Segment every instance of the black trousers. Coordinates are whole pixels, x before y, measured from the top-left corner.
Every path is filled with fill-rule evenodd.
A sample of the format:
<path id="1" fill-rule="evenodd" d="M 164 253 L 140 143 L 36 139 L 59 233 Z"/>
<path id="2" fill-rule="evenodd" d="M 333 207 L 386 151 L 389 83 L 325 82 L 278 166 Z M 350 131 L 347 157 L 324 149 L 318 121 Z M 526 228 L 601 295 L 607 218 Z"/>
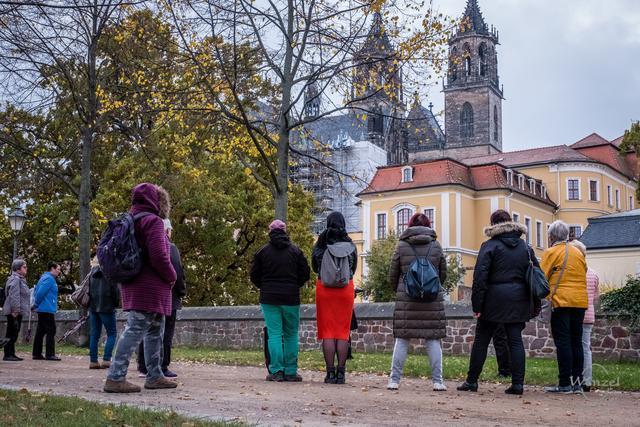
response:
<path id="1" fill-rule="evenodd" d="M 46 357 L 50 357 L 55 356 L 55 342 L 56 328 L 55 315 L 52 313 L 38 313 L 38 318 L 36 331 L 33 346 L 33 356 L 42 356 L 43 340 L 46 336 Z"/>
<path id="2" fill-rule="evenodd" d="M 15 356 L 15 344 L 18 339 L 21 327 L 22 321 L 22 314 L 15 317 L 11 315 L 7 315 L 7 327 L 6 336 L 9 340 L 4 347 L 4 356 L 6 357 Z"/>
<path id="3" fill-rule="evenodd" d="M 508 340 L 505 328 L 503 324 L 498 324 L 494 331 L 492 339 L 493 345 L 495 350 L 498 367 L 498 374 L 505 376 L 511 376 L 511 363 Z"/>
<path id="4" fill-rule="evenodd" d="M 558 376 L 559 386 L 567 386 L 572 385 L 572 381 L 581 383 L 584 364 L 582 341 L 582 325 L 586 309 L 561 307 L 553 310 L 551 316 L 551 330 L 556 348 L 559 374 Z"/>
<path id="5" fill-rule="evenodd" d="M 486 359 L 489 344 L 499 323 L 485 321 L 480 318 L 477 321 L 475 335 L 475 339 L 472 347 L 469 370 L 467 376 L 467 382 L 472 383 L 477 383 Z M 518 322 L 514 323 L 505 323 L 504 326 L 510 353 L 511 363 L 512 384 L 519 385 L 524 384 L 525 368 L 525 353 L 522 338 L 522 331 L 525 326 L 525 322 Z"/>
<path id="6" fill-rule="evenodd" d="M 177 313 L 177 310 L 172 310 L 172 316 L 165 316 L 165 326 L 163 338 L 163 356 L 161 366 L 163 372 L 168 370 L 171 359 L 171 355 L 172 341 L 174 336 Z M 143 341 L 141 341 L 138 348 L 137 357 L 137 367 L 139 372 L 146 372 L 146 365 L 144 357 L 144 350 Z"/>

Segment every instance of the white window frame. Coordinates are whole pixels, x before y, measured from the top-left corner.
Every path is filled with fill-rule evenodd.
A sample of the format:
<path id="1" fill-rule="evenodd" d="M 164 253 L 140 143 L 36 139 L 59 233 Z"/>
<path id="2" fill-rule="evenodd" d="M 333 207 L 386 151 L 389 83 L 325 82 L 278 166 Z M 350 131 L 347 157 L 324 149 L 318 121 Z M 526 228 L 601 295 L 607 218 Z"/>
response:
<path id="1" fill-rule="evenodd" d="M 411 166 L 407 166 L 402 168 L 402 172 L 401 181 L 402 183 L 409 182 L 413 182 L 413 169 Z M 409 178 L 407 181 L 406 176 L 406 172 L 409 172 Z"/>
<path id="2" fill-rule="evenodd" d="M 580 228 L 580 236 L 575 236 L 574 234 L 575 239 L 579 239 L 581 236 L 584 229 L 581 224 L 568 224 L 569 228 L 569 235 L 571 235 L 571 228 L 576 228 L 576 227 Z"/>
<path id="3" fill-rule="evenodd" d="M 634 199 L 633 195 L 629 195 L 629 209 L 627 210 L 633 210 L 634 208 Z"/>
<path id="4" fill-rule="evenodd" d="M 402 209 L 408 208 L 411 212 L 410 217 L 417 211 L 417 207 L 409 203 L 400 203 L 392 208 L 393 221 L 394 221 L 393 225 L 393 229 L 396 234 L 398 234 L 398 220 L 397 213 Z M 390 225 L 389 220 L 387 224 L 387 229 L 390 230 Z"/>
<path id="5" fill-rule="evenodd" d="M 542 249 L 544 248 L 543 223 L 542 221 L 537 220 L 535 221 L 536 225 L 536 247 Z"/>
<path id="6" fill-rule="evenodd" d="M 611 207 L 613 206 L 612 191 L 612 187 L 611 185 L 607 185 L 607 202 L 609 207 Z"/>
<path id="7" fill-rule="evenodd" d="M 589 201 L 600 202 L 600 183 L 598 179 L 589 178 L 588 181 L 588 199 Z M 591 199 L 591 185 L 592 181 L 596 183 L 596 198 L 595 200 Z"/>
<path id="8" fill-rule="evenodd" d="M 520 215 L 520 214 L 514 211 L 512 211 L 512 218 L 513 222 L 515 222 L 519 223 Z M 517 220 L 516 218 L 517 216 Z"/>
<path id="9" fill-rule="evenodd" d="M 524 220 L 524 224 L 527 229 L 525 236 L 525 240 L 527 244 L 531 245 L 531 230 L 532 218 L 525 215 Z"/>
<path id="10" fill-rule="evenodd" d="M 529 178 L 529 189 L 531 193 L 535 195 L 536 193 L 536 180 L 533 178 Z"/>
<path id="11" fill-rule="evenodd" d="M 437 211 L 436 207 L 433 207 L 429 206 L 427 207 L 423 207 L 422 209 L 422 213 L 426 215 L 428 218 L 428 216 L 426 213 L 427 210 L 433 210 L 433 218 L 431 221 L 431 228 L 435 230 L 437 221 L 436 220 Z"/>
<path id="12" fill-rule="evenodd" d="M 543 184 L 541 184 L 541 195 L 544 199 L 545 198 L 547 197 L 547 193 L 546 186 Z"/>
<path id="13" fill-rule="evenodd" d="M 378 218 L 379 215 L 384 215 L 385 217 L 385 227 L 384 236 L 381 238 L 383 239 L 387 238 L 389 233 L 389 216 L 387 212 L 383 211 L 379 211 L 374 213 L 375 217 L 374 218 L 374 227 L 375 225 L 374 232 L 375 240 L 381 240 L 381 239 L 378 234 L 379 219 Z"/>
<path id="14" fill-rule="evenodd" d="M 518 188 L 522 190 L 524 190 L 524 179 L 525 179 L 524 175 L 520 174 L 518 176 Z"/>
<path id="15" fill-rule="evenodd" d="M 615 207 L 618 211 L 620 208 L 620 191 L 617 187 L 615 190 Z"/>
<path id="16" fill-rule="evenodd" d="M 513 171 L 510 169 L 506 169 L 506 172 L 507 182 L 509 186 L 513 186 Z"/>
<path id="17" fill-rule="evenodd" d="M 577 177 L 570 177 L 566 178 L 566 200 L 569 201 L 580 201 L 581 199 L 581 179 Z M 570 199 L 569 194 L 570 190 L 569 189 L 569 182 L 571 181 L 577 181 L 578 185 L 578 198 L 576 199 Z"/>

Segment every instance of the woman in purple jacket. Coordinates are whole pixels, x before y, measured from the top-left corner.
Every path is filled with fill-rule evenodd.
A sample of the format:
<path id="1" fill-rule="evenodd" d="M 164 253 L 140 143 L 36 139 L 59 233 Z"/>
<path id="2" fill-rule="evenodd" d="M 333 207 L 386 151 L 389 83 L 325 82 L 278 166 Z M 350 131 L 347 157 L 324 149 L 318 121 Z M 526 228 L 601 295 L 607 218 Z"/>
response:
<path id="1" fill-rule="evenodd" d="M 141 183 L 133 189 L 130 213 L 134 215 L 145 212 L 150 214 L 135 221 L 135 235 L 142 252 L 143 265 L 139 274 L 132 280 L 121 284 L 122 308 L 128 312 L 127 324 L 118 341 L 116 353 L 109 370 L 104 388 L 105 392 L 123 393 L 140 392 L 140 387 L 125 380 L 130 358 L 140 342 L 144 339 L 145 358 L 148 374 L 144 387 L 148 389 L 175 388 L 178 384 L 165 378 L 161 369 L 164 317 L 172 314 L 172 288 L 177 276 L 170 259 L 169 241 L 165 233 L 163 219 L 168 217 L 170 209 L 169 195 L 163 188 L 149 183 Z"/>

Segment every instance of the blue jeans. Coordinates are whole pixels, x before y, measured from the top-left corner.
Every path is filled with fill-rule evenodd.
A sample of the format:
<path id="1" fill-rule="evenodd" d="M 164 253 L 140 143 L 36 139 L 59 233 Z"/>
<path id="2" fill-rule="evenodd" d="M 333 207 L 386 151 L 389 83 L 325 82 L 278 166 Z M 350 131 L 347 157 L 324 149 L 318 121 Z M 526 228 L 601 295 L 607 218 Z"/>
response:
<path id="1" fill-rule="evenodd" d="M 107 339 L 105 343 L 103 361 L 110 361 L 117 336 L 116 319 L 116 313 L 106 313 L 90 312 L 90 325 L 91 329 L 90 336 L 90 362 L 98 362 L 98 347 L 101 335 L 102 327 L 103 325 L 107 334 Z"/>
<path id="2" fill-rule="evenodd" d="M 107 375 L 107 378 L 114 381 L 125 381 L 131 356 L 138 346 L 141 341 L 144 340 L 144 349 L 146 365 L 148 373 L 148 379 L 153 380 L 164 377 L 161 366 L 163 346 L 164 318 L 162 314 L 132 310 L 128 312 L 127 324 L 118 341 L 115 354 Z"/>

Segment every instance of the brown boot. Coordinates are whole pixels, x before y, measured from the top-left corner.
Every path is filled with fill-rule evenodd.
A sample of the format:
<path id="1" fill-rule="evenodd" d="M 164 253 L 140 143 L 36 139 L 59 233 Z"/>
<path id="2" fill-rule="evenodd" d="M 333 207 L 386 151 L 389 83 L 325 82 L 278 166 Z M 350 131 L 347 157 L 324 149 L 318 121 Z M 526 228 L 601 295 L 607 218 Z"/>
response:
<path id="1" fill-rule="evenodd" d="M 109 361 L 102 361 L 100 367 L 102 369 L 107 369 L 111 366 L 111 362 Z"/>
<path id="2" fill-rule="evenodd" d="M 129 393 L 140 392 L 141 388 L 138 386 L 125 380 L 121 381 L 116 381 L 107 379 L 104 387 L 104 391 L 108 393 Z"/>
<path id="3" fill-rule="evenodd" d="M 89 369 L 101 369 L 101 366 L 99 362 L 90 362 Z"/>
<path id="4" fill-rule="evenodd" d="M 169 380 L 164 377 L 160 377 L 155 379 L 146 379 L 144 386 L 147 389 L 168 389 L 177 387 L 177 382 Z"/>

